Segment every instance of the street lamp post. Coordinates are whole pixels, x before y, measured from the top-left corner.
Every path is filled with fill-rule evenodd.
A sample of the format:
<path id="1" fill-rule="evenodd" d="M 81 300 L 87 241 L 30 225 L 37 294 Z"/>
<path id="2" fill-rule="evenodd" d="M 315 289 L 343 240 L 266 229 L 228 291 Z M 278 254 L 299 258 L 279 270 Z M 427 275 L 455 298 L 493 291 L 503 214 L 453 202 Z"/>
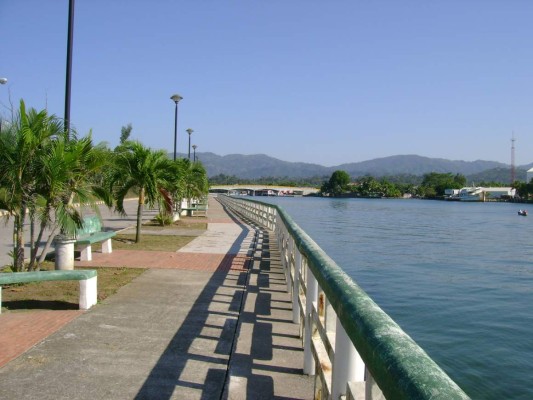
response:
<path id="1" fill-rule="evenodd" d="M 72 60 L 73 42 L 74 14 L 74 6 L 75 0 L 69 0 L 68 28 L 67 45 L 66 77 L 65 94 L 65 104 L 64 117 L 65 131 L 68 140 L 70 137 L 70 115 L 71 93 Z"/>
<path id="2" fill-rule="evenodd" d="M 196 148 L 199 146 L 195 145 L 192 145 L 193 150 L 194 152 L 193 161 L 196 162 Z"/>
<path id="3" fill-rule="evenodd" d="M 191 134 L 194 132 L 193 129 L 189 128 L 185 131 L 187 132 L 189 137 L 188 150 L 188 158 L 190 161 L 191 149 Z"/>
<path id="4" fill-rule="evenodd" d="M 177 138 L 177 127 L 178 107 L 178 102 L 183 99 L 182 98 L 179 94 L 174 94 L 169 98 L 175 102 L 175 117 L 174 138 L 174 147 L 173 158 L 174 162 L 176 160 Z"/>

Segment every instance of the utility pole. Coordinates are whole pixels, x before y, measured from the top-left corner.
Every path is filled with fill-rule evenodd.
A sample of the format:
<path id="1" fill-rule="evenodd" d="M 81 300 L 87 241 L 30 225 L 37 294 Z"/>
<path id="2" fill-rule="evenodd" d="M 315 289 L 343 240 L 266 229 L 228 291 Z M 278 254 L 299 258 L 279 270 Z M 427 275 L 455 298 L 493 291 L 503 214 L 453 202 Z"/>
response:
<path id="1" fill-rule="evenodd" d="M 515 142 L 516 140 L 514 136 L 514 132 L 513 130 L 512 136 L 511 143 L 512 141 L 511 154 L 511 186 L 515 181 Z"/>

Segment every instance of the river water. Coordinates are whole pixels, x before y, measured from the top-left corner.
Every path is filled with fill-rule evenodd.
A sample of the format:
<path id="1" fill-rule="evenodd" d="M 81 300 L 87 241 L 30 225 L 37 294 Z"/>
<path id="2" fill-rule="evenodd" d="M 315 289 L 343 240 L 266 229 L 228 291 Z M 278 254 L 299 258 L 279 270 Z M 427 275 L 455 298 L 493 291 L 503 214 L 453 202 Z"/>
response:
<path id="1" fill-rule="evenodd" d="M 533 218 L 517 216 L 519 205 L 506 203 L 467 203 L 415 200 L 370 199 L 284 198 L 259 198 L 283 207 L 294 219 L 432 358 L 474 399 L 533 399 Z"/>

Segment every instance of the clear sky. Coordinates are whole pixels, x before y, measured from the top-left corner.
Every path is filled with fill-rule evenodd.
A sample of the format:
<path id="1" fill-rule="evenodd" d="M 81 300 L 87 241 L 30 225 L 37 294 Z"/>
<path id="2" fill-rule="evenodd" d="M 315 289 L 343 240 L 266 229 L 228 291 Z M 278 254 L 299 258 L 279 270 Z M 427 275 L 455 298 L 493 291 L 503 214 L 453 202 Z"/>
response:
<path id="1" fill-rule="evenodd" d="M 172 150 L 174 133 L 174 104 L 169 97 L 176 92 L 182 96 L 178 116 L 178 152 L 187 152 L 186 128 L 194 129 L 192 140 L 199 152 L 208 151 L 221 155 L 262 153 L 285 160 L 317 163 L 329 166 L 400 154 L 409 154 L 469 161 L 480 159 L 510 163 L 512 131 L 516 137 L 516 165 L 533 162 L 533 1 L 527 0 L 388 0 L 365 1 L 347 0 L 77 0 L 75 9 L 71 120 L 81 134 L 92 130 L 95 141 L 107 141 L 111 147 L 118 143 L 122 125 L 133 123 L 132 137 L 153 148 Z M 10 99 L 16 106 L 21 98 L 30 106 L 63 116 L 64 108 L 68 0 L 0 0 L 0 76 L 10 80 L 0 87 L 0 113 L 7 117 Z"/>

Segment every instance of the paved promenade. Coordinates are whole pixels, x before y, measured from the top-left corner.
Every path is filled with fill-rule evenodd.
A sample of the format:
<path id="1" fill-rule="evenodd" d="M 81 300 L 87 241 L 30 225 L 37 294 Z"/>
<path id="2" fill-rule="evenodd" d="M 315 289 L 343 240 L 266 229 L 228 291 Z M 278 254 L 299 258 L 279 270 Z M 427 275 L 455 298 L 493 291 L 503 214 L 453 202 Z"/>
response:
<path id="1" fill-rule="evenodd" d="M 20 331 L 22 313 L 0 314 L 0 398 L 35 399 L 232 399 L 307 399 L 313 397 L 313 379 L 302 375 L 303 356 L 297 325 L 292 324 L 291 307 L 273 233 L 249 225 L 229 214 L 214 199 L 210 199 L 208 230 L 177 252 L 151 252 L 115 251 L 111 254 L 93 253 L 94 265 L 147 267 L 147 271 L 117 293 L 88 311 L 53 311 L 27 312 L 26 323 Z M 30 344 L 24 344 L 27 336 L 38 335 L 42 334 Z M 1 359 L 7 349 L 12 349 L 11 360 Z M 77 262 L 77 266 L 90 264 Z"/>

